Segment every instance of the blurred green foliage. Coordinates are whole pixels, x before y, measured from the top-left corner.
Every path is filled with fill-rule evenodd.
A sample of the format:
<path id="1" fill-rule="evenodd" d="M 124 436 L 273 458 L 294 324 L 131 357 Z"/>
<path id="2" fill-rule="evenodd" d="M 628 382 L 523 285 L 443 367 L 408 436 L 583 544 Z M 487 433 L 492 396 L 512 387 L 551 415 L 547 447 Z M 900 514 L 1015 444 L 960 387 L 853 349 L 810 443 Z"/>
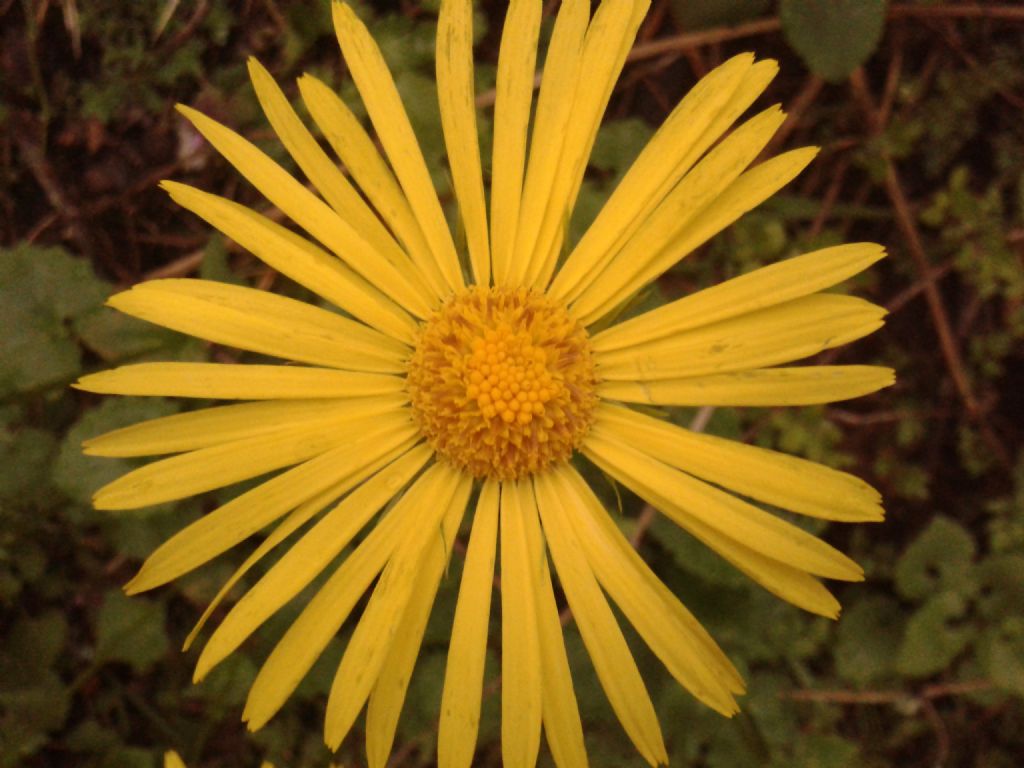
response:
<path id="1" fill-rule="evenodd" d="M 627 310 L 632 312 L 790 255 L 841 241 L 874 240 L 889 245 L 891 258 L 845 287 L 893 309 L 888 329 L 828 360 L 887 363 L 900 372 L 896 388 L 871 398 L 822 408 L 718 410 L 707 431 L 791 452 L 857 473 L 883 490 L 890 521 L 874 527 L 811 526 L 864 563 L 868 582 L 838 587 L 845 614 L 837 624 L 803 614 L 762 591 L 661 517 L 646 532 L 642 554 L 715 636 L 749 681 L 742 714 L 730 722 L 704 710 L 667 677 L 643 644 L 629 635 L 660 715 L 673 764 L 722 768 L 738 766 L 1015 766 L 1024 747 L 1024 458 L 1020 423 L 1024 325 L 1024 131 L 1019 118 L 1024 69 L 1020 29 L 973 20 L 956 25 L 957 44 L 927 27 L 890 23 L 867 72 L 877 87 L 896 71 L 886 131 L 873 138 L 844 86 L 828 87 L 808 106 L 788 144 L 819 144 L 826 150 L 808 175 L 683 262 Z M 0 749 L 0 766 L 152 766 L 167 747 L 178 749 L 191 766 L 255 766 L 264 755 L 281 766 L 327 766 L 320 734 L 325 696 L 350 630 L 346 626 L 282 712 L 262 732 L 248 736 L 239 720 L 248 685 L 304 598 L 285 608 L 201 685 L 190 683 L 195 654 L 177 652 L 194 621 L 247 551 L 232 553 L 168 588 L 129 600 L 119 588 L 158 543 L 238 489 L 149 510 L 111 514 L 91 510 L 90 494 L 137 462 L 84 457 L 82 438 L 194 405 L 159 399 L 104 399 L 67 389 L 81 373 L 145 359 L 226 360 L 232 354 L 117 315 L 101 305 L 116 288 L 166 267 L 244 284 L 274 277 L 164 199 L 151 186 L 166 174 L 260 207 L 266 205 L 170 111 L 176 99 L 199 106 L 250 136 L 284 162 L 245 83 L 244 57 L 256 54 L 285 84 L 305 70 L 334 84 L 359 113 L 356 91 L 342 73 L 326 4 L 210 2 L 197 4 L 92 2 L 48 5 L 0 3 L 11 35 L 2 58 L 0 192 Z M 576 240 L 694 74 L 680 63 L 639 63 L 621 87 L 599 136 L 569 231 Z M 692 52 L 695 69 L 748 46 L 782 58 L 782 75 L 763 102 L 792 101 L 806 69 L 838 81 L 879 46 L 881 4 L 864 4 L 844 48 L 819 31 L 820 13 L 851 4 L 790 0 L 781 6 L 784 33 Z M 436 5 L 360 4 L 393 70 L 436 183 L 455 222 L 432 78 Z M 886 153 L 901 169 L 982 413 L 967 414 L 936 347 L 931 318 L 883 188 Z M 462 561 L 456 556 L 438 596 L 396 740 L 402 765 L 430 766 L 435 752 L 437 708 Z M 576 632 L 565 636 L 594 766 L 640 765 L 602 693 Z M 683 30 L 747 20 L 771 8 L 723 2 L 671 4 Z M 493 87 L 500 13 L 485 4 L 478 9 L 478 92 Z M 499 695 L 485 698 L 478 764 L 499 764 Z M 625 531 L 634 532 L 640 500 L 591 476 Z M 362 739 L 350 737 L 335 760 L 362 765 Z M 494 615 L 487 679 L 498 673 L 498 615 Z M 480 120 L 485 167 L 489 162 L 489 109 Z M 19 133 L 29 117 L 45 130 L 37 136 Z M 299 288 L 278 279 L 274 289 L 306 298 Z M 1010 455 L 1001 457 L 990 442 L 993 431 Z M 679 411 L 671 418 L 686 425 L 695 413 Z M 839 199 L 823 205 L 834 183 Z"/>

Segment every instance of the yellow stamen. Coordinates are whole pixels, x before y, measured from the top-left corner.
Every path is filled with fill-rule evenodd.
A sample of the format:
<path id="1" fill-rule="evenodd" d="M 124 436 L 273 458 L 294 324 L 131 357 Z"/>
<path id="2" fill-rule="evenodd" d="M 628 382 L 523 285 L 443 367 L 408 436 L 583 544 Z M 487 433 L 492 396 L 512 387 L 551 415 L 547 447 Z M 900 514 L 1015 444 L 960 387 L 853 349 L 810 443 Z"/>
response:
<path id="1" fill-rule="evenodd" d="M 422 325 L 406 379 L 416 420 L 424 436 L 444 459 L 478 477 L 513 479 L 538 472 L 554 462 L 567 460 L 589 430 L 596 402 L 594 369 L 587 332 L 562 306 L 541 295 L 528 290 L 472 287 L 452 297 Z"/>

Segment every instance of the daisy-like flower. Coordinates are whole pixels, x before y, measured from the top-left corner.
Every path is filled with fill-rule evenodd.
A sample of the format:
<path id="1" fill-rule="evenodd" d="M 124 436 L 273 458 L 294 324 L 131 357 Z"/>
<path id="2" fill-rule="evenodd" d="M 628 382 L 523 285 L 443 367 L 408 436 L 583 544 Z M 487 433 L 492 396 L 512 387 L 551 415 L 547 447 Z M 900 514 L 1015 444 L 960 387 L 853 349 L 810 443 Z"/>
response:
<path id="1" fill-rule="evenodd" d="M 437 79 L 443 130 L 466 251 L 459 253 L 391 75 L 368 31 L 346 4 L 332 6 L 341 49 L 384 153 L 333 91 L 308 74 L 298 81 L 303 101 L 348 175 L 323 150 L 266 71 L 251 60 L 252 83 L 268 119 L 316 194 L 235 132 L 184 106 L 184 115 L 269 201 L 309 235 L 302 236 L 241 205 L 177 182 L 163 184 L 173 199 L 341 312 L 242 287 L 192 279 L 154 280 L 112 297 L 110 304 L 122 312 L 193 336 L 297 364 L 144 363 L 87 376 L 77 385 L 91 392 L 251 401 L 152 420 L 89 440 L 88 454 L 121 457 L 171 454 L 107 485 L 94 496 L 99 509 L 135 508 L 181 498 L 280 470 L 277 474 L 188 526 L 156 550 L 126 587 L 133 594 L 165 584 L 275 524 L 201 617 L 200 626 L 255 562 L 290 539 L 290 546 L 229 611 L 198 657 L 197 680 L 239 647 L 260 625 L 340 559 L 266 660 L 252 686 L 243 717 L 256 730 L 273 716 L 369 591 L 331 687 L 325 718 L 325 742 L 337 749 L 365 705 L 368 764 L 385 765 L 431 606 L 471 500 L 475 498 L 453 626 L 439 724 L 439 765 L 469 766 L 475 749 L 496 558 L 500 560 L 502 755 L 507 766 L 533 766 L 542 733 L 558 766 L 585 766 L 584 738 L 559 621 L 554 572 L 612 708 L 641 755 L 652 765 L 668 760 L 655 711 L 609 601 L 614 602 L 675 679 L 701 701 L 726 716 L 736 713 L 742 679 L 708 633 L 637 555 L 573 463 L 585 460 L 630 489 L 772 593 L 808 611 L 835 618 L 840 607 L 819 579 L 860 580 L 862 569 L 836 549 L 751 502 L 828 520 L 877 521 L 883 517 L 877 492 L 848 474 L 764 449 L 695 433 L 653 416 L 651 406 L 798 405 L 849 399 L 891 384 L 891 370 L 872 366 L 780 366 L 866 335 L 882 325 L 883 310 L 857 298 L 823 292 L 884 256 L 877 244 L 846 245 L 797 256 L 616 323 L 613 318 L 645 285 L 796 176 L 816 153 L 804 148 L 752 165 L 784 118 L 773 106 L 728 131 L 773 78 L 776 63 L 737 55 L 704 78 L 667 118 L 578 243 L 565 243 L 566 229 L 604 109 L 648 5 L 646 0 L 603 0 L 592 17 L 588 0 L 565 0 L 555 20 L 530 130 L 541 1 L 511 0 L 500 44 L 488 202 L 477 138 L 470 0 L 444 0 L 437 34 Z"/>

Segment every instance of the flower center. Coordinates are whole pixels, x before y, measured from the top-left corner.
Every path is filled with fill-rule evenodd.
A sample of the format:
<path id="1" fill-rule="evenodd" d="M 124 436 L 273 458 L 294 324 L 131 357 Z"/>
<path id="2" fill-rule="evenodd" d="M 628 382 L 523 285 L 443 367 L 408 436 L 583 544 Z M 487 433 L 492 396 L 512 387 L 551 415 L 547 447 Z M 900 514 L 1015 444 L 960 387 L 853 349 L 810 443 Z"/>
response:
<path id="1" fill-rule="evenodd" d="M 423 326 L 408 369 L 407 383 L 416 422 L 435 450 L 453 464 L 478 477 L 513 479 L 539 472 L 555 462 L 567 460 L 589 430 L 596 402 L 595 377 L 587 332 L 561 307 L 544 296 L 528 290 L 472 287 L 448 300 Z"/>

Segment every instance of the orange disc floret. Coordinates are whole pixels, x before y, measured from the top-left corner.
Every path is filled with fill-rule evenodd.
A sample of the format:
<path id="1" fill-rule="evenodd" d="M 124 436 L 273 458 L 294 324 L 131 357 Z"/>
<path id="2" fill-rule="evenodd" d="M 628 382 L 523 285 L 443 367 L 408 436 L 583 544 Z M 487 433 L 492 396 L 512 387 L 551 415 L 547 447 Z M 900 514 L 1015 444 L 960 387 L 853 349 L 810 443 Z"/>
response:
<path id="1" fill-rule="evenodd" d="M 475 476 L 512 479 L 539 472 L 555 462 L 567 460 L 589 430 L 596 402 L 594 369 L 588 335 L 566 309 L 542 295 L 529 290 L 472 287 L 450 298 L 422 327 L 408 370 L 407 383 L 415 417 L 423 434 L 442 457 Z"/>

